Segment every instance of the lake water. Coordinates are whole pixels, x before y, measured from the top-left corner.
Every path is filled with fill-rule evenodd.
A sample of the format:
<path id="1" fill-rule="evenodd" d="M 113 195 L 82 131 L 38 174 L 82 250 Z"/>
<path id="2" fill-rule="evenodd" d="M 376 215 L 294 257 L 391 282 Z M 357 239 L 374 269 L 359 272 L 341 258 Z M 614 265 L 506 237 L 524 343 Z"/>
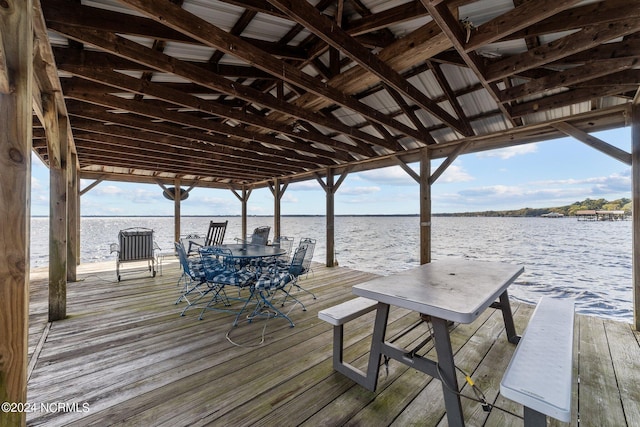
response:
<path id="1" fill-rule="evenodd" d="M 498 261 L 525 265 L 525 271 L 510 289 L 511 297 L 534 304 L 542 294 L 577 298 L 577 311 L 632 323 L 632 221 L 602 222 L 578 221 L 574 218 L 551 219 L 535 218 L 434 217 L 432 223 L 432 260 L 450 256 L 487 261 Z M 419 265 L 419 217 L 350 217 L 335 218 L 335 257 L 341 266 L 385 275 Z M 109 244 L 116 241 L 119 230 L 130 227 L 145 227 L 154 229 L 156 241 L 164 252 L 173 250 L 173 217 L 82 217 L 81 222 L 81 263 L 116 260 L 109 252 Z M 325 263 L 325 217 L 282 217 L 280 234 L 297 238 L 308 237 L 318 240 L 313 260 Z M 48 262 L 48 218 L 32 218 L 31 268 L 46 266 Z M 182 217 L 182 232 L 205 234 L 211 217 Z M 241 217 L 216 218 L 215 221 L 229 219 L 225 242 L 231 242 L 240 235 Z M 248 217 L 248 231 L 260 225 L 273 225 L 273 217 Z"/>

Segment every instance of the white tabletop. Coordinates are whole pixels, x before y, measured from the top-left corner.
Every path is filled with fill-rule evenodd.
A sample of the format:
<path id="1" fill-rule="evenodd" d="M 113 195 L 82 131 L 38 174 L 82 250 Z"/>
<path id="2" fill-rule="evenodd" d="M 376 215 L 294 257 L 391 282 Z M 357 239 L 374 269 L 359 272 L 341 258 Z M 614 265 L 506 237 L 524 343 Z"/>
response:
<path id="1" fill-rule="evenodd" d="M 459 323 L 470 323 L 474 320 L 505 291 L 512 282 L 524 271 L 524 267 L 505 263 L 471 261 L 464 259 L 449 258 L 439 260 L 399 273 L 375 279 L 353 287 L 354 294 L 389 304 Z"/>

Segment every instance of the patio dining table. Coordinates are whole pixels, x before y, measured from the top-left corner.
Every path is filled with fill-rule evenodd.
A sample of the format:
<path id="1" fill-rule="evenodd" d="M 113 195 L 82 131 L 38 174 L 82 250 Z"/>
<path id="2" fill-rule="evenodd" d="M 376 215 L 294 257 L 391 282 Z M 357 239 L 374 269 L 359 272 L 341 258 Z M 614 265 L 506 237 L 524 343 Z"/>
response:
<path id="1" fill-rule="evenodd" d="M 439 260 L 400 273 L 378 278 L 352 287 L 353 294 L 379 301 L 375 321 L 367 372 L 352 372 L 348 376 L 373 392 L 376 388 L 382 354 L 406 364 L 441 381 L 449 426 L 464 426 L 464 421 L 456 377 L 456 370 L 448 327 L 451 322 L 471 323 L 489 307 L 501 309 L 508 340 L 515 344 L 520 340 L 515 330 L 507 289 L 524 270 L 523 266 L 492 262 L 482 262 L 451 258 Z M 429 316 L 433 328 L 437 361 L 385 341 L 385 335 L 390 305 L 417 311 L 424 317 Z"/>
<path id="2" fill-rule="evenodd" d="M 249 260 L 281 256 L 286 253 L 285 249 L 280 247 L 263 245 L 256 245 L 245 243 L 238 243 L 236 244 L 224 244 L 213 246 L 205 246 L 202 250 L 206 252 L 212 248 L 227 250 L 231 252 L 231 257 L 241 259 Z"/>
<path id="3" fill-rule="evenodd" d="M 224 277 L 219 281 L 215 297 L 202 309 L 200 319 L 206 310 L 222 311 L 235 313 L 236 315 L 233 325 L 237 325 L 241 314 L 245 311 L 249 303 L 254 297 L 254 284 L 260 273 L 262 266 L 261 259 L 278 257 L 287 253 L 286 249 L 275 246 L 261 245 L 245 243 L 225 244 L 211 246 L 206 246 L 200 249 L 201 254 L 205 256 L 210 255 L 224 257 L 225 270 L 212 280 L 217 281 L 220 276 Z M 220 301 L 218 296 L 224 285 L 236 286 L 250 289 L 248 298 L 241 297 L 233 298 L 225 296 L 222 300 L 224 307 L 219 309 L 215 304 Z M 240 301 L 244 304 L 238 312 L 229 308 L 229 299 Z M 256 301 L 258 307 L 260 301 Z"/>

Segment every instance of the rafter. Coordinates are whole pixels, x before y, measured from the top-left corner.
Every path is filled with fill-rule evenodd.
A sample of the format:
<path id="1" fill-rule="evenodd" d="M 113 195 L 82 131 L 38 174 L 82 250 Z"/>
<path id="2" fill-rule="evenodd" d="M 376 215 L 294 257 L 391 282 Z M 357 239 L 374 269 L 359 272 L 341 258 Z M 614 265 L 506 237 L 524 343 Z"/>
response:
<path id="1" fill-rule="evenodd" d="M 76 117 L 74 121 L 74 128 L 78 130 L 77 135 L 83 135 L 94 134 L 112 138 L 130 146 L 166 154 L 170 157 L 177 156 L 188 156 L 197 162 L 217 161 L 246 166 L 257 166 L 265 169 L 280 170 L 284 167 L 295 169 L 301 169 L 318 167 L 318 163 L 296 161 L 270 156 L 259 155 L 251 156 L 243 156 L 230 150 L 220 150 L 218 146 L 203 142 L 184 139 L 179 136 L 169 136 L 151 132 L 145 132 L 135 129 L 112 125 L 107 126 L 97 122 Z M 90 138 L 85 136 L 85 140 Z"/>
<path id="2" fill-rule="evenodd" d="M 524 2 L 520 5 L 509 11 L 481 25 L 477 28 L 470 32 L 470 39 L 465 45 L 465 52 L 473 51 L 482 46 L 501 39 L 517 31 L 528 27 L 549 17 L 557 14 L 581 1 L 582 0 L 538 0 Z"/>
<path id="3" fill-rule="evenodd" d="M 511 112 L 515 116 L 519 117 L 527 114 L 545 111 L 595 99 L 605 96 L 609 96 L 621 94 L 637 88 L 640 77 L 640 70 L 627 70 L 612 75 L 595 79 L 582 83 L 574 88 L 561 93 L 530 101 L 514 105 Z"/>
<path id="4" fill-rule="evenodd" d="M 199 44 L 199 42 L 184 34 L 159 23 L 151 19 L 135 15 L 126 14 L 78 4 L 69 9 L 69 0 L 44 0 L 43 9 L 47 22 L 75 26 L 81 28 L 91 28 L 119 34 L 125 34 L 168 42 L 176 42 L 195 45 Z M 244 40 L 277 57 L 294 60 L 306 60 L 306 52 L 288 46 L 278 45 L 261 40 L 248 38 L 244 38 Z"/>
<path id="5" fill-rule="evenodd" d="M 433 18 L 451 41 L 455 49 L 462 58 L 465 63 L 474 73 L 486 91 L 491 96 L 506 119 L 514 126 L 518 126 L 522 124 L 520 121 L 512 116 L 509 109 L 501 103 L 498 95 L 499 90 L 496 84 L 485 79 L 485 69 L 484 64 L 479 56 L 474 52 L 466 52 L 464 45 L 466 37 L 460 23 L 444 3 L 435 5 L 427 0 L 421 0 Z"/>
<path id="6" fill-rule="evenodd" d="M 599 45 L 607 41 L 636 32 L 640 29 L 640 18 L 633 18 L 614 22 L 594 25 L 586 27 L 576 33 L 566 36 L 535 49 L 518 55 L 510 56 L 487 66 L 485 70 L 485 78 L 491 82 L 532 68 L 539 67 L 571 55 Z M 619 14 L 624 15 L 624 9 Z"/>
<path id="7" fill-rule="evenodd" d="M 315 155 L 324 150 L 315 149 L 311 146 L 293 143 L 264 134 L 255 134 L 244 131 L 238 127 L 234 128 L 211 120 L 206 120 L 187 113 L 176 114 L 163 108 L 139 101 L 129 100 L 108 94 L 98 95 L 94 94 L 87 96 L 80 91 L 76 91 L 67 86 L 65 93 L 70 98 L 118 110 L 126 110 L 132 113 L 156 120 L 160 120 L 219 134 L 221 138 L 228 137 L 225 139 L 221 139 L 219 143 L 232 147 L 260 152 L 263 146 L 259 143 L 264 143 L 288 150 L 281 153 L 283 157 L 292 154 L 290 149 Z M 231 138 L 232 133 L 235 137 Z M 243 140 L 235 139 L 242 138 Z"/>
<path id="8" fill-rule="evenodd" d="M 308 134 L 299 132 L 295 127 L 272 121 L 264 117 L 229 108 L 216 102 L 204 100 L 192 95 L 147 81 L 141 81 L 123 74 L 104 70 L 98 73 L 90 68 L 83 67 L 64 66 L 60 68 L 79 77 L 142 95 L 146 95 L 209 114 L 234 120 L 238 122 L 263 128 L 268 131 L 311 142 L 317 142 L 341 151 L 350 152 L 359 152 L 363 154 L 370 154 L 350 145 L 344 144 L 320 134 Z M 229 127 L 225 132 L 236 135 L 236 127 Z M 244 130 L 240 129 L 243 134 L 236 136 L 247 137 Z"/>
<path id="9" fill-rule="evenodd" d="M 628 58 L 621 58 L 595 63 L 588 63 L 582 66 L 559 72 L 516 86 L 506 89 L 499 94 L 501 101 L 506 102 L 512 101 L 523 97 L 541 93 L 545 91 L 561 87 L 568 87 L 616 72 L 634 68 L 640 63 L 640 57 L 630 57 Z"/>
<path id="10" fill-rule="evenodd" d="M 262 105 L 277 111 L 336 130 L 341 133 L 345 133 L 364 142 L 375 145 L 386 146 L 386 141 L 353 129 L 335 120 L 326 120 L 322 116 L 291 105 L 287 102 L 262 93 L 246 86 L 235 83 L 195 65 L 183 62 L 167 55 L 142 46 L 116 35 L 99 31 L 81 31 L 75 28 L 52 23 L 51 28 L 70 37 L 93 45 L 116 55 L 122 56 L 163 72 L 172 73 L 201 85 L 242 99 L 246 101 Z"/>
<path id="11" fill-rule="evenodd" d="M 204 44 L 221 50 L 228 54 L 238 57 L 275 76 L 285 81 L 303 88 L 362 115 L 368 119 L 396 129 L 401 132 L 417 139 L 421 138 L 412 129 L 394 120 L 372 108 L 350 97 L 330 86 L 318 85 L 313 78 L 285 62 L 279 60 L 247 42 L 222 30 L 215 26 L 168 2 L 162 3 L 153 2 L 146 0 L 120 0 L 141 12 L 147 14 L 153 19 L 157 20 L 198 40 Z"/>
<path id="12" fill-rule="evenodd" d="M 462 134 L 468 136 L 474 133 L 471 129 L 458 119 L 453 117 L 404 78 L 391 67 L 357 42 L 339 27 L 334 25 L 330 20 L 320 14 L 306 2 L 302 2 L 282 0 L 268 0 L 297 21 L 302 22 L 319 37 L 332 46 L 348 56 L 362 67 L 373 74 L 424 109 Z"/>

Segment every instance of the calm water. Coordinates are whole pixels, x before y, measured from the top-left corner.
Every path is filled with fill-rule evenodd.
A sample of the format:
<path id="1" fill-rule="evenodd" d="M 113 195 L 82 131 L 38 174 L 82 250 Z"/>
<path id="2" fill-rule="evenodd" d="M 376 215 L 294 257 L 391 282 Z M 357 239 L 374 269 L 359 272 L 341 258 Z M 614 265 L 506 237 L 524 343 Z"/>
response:
<path id="1" fill-rule="evenodd" d="M 525 265 L 525 271 L 510 289 L 510 295 L 519 300 L 534 303 L 544 294 L 573 297 L 577 299 L 579 312 L 632 322 L 632 300 L 631 221 L 611 222 L 596 222 L 578 221 L 572 218 L 555 219 L 533 218 L 492 218 L 434 217 L 432 223 L 432 260 L 449 256 L 489 261 L 499 261 Z M 336 239 L 335 257 L 341 266 L 382 274 L 388 274 L 419 265 L 419 217 L 337 217 L 335 221 Z M 116 260 L 109 252 L 109 244 L 116 241 L 119 230 L 130 227 L 154 228 L 156 240 L 163 251 L 171 251 L 173 238 L 173 217 L 103 218 L 83 217 L 81 223 L 81 263 Z M 309 237 L 317 239 L 314 261 L 325 262 L 325 217 L 282 217 L 282 234 L 296 238 Z M 32 218 L 31 268 L 45 266 L 48 262 L 48 218 Z M 182 222 L 182 233 L 206 233 L 210 218 L 196 217 L 183 217 Z M 225 242 L 240 236 L 241 217 L 230 217 Z M 273 225 L 272 217 L 249 217 L 248 230 L 261 225 Z"/>

